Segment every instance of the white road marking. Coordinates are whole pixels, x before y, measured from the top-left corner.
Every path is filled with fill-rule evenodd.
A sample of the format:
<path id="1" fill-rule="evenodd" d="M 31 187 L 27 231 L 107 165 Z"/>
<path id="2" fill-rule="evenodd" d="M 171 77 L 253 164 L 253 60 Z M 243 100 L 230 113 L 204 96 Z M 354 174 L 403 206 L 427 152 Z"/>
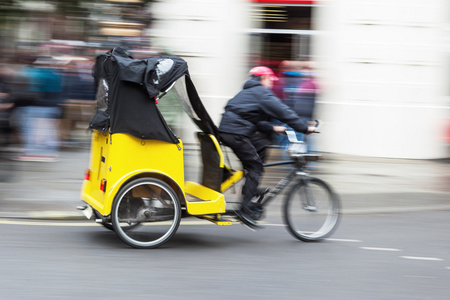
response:
<path id="1" fill-rule="evenodd" d="M 286 227 L 286 225 L 284 224 L 268 224 L 261 222 L 262 225 L 265 226 L 281 227 Z"/>
<path id="2" fill-rule="evenodd" d="M 386 248 L 370 247 L 360 247 L 360 249 L 368 250 L 381 251 L 402 251 L 402 250 L 394 248 Z"/>
<path id="3" fill-rule="evenodd" d="M 443 259 L 430 257 L 421 257 L 405 256 L 399 256 L 402 258 L 414 260 L 419 260 L 436 261 L 443 261 Z"/>
<path id="4" fill-rule="evenodd" d="M 326 240 L 330 241 L 345 242 L 353 242 L 358 243 L 362 242 L 361 240 L 347 239 L 339 239 L 327 238 Z"/>

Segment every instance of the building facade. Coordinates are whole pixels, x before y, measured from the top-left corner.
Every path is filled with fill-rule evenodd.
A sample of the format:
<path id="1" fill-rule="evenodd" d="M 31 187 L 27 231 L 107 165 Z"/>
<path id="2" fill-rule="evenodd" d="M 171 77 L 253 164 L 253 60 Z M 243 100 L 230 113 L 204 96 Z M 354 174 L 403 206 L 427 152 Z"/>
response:
<path id="1" fill-rule="evenodd" d="M 155 2 L 152 6 L 154 18 L 150 34 L 157 45 L 185 58 L 189 64 L 192 76 L 206 107 L 215 121 L 219 123 L 226 101 L 240 90 L 249 68 L 257 64 L 267 64 L 275 69 L 282 60 L 314 60 L 322 94 L 318 101 L 317 117 L 323 120 L 325 125 L 318 139 L 318 147 L 321 151 L 354 155 L 397 158 L 428 159 L 448 157 L 448 146 L 444 139 L 446 122 L 450 117 L 450 37 L 450 2 L 445 0 L 324 0 L 320 1 L 236 0 L 166 0 Z M 184 138 L 188 142 L 194 142 L 194 134 Z M 184 127 L 186 131 L 195 131 L 194 125 Z"/>

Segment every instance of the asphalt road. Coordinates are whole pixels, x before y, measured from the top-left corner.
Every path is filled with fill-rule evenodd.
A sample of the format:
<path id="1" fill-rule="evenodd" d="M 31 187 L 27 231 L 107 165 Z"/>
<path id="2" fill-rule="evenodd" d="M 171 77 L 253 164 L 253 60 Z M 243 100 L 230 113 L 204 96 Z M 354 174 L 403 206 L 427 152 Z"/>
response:
<path id="1" fill-rule="evenodd" d="M 435 211 L 360 215 L 349 215 L 343 218 L 339 228 L 331 238 L 319 243 L 306 243 L 295 240 L 285 229 L 279 217 L 271 216 L 266 220 L 265 229 L 253 232 L 238 224 L 230 226 L 219 226 L 208 223 L 200 223 L 194 218 L 185 219 L 174 238 L 161 248 L 149 250 L 132 249 L 120 241 L 113 232 L 91 222 L 71 221 L 40 221 L 0 219 L 0 233 L 2 240 L 0 247 L 0 264 L 2 268 L 0 283 L 0 299 L 143 299 L 291 299 L 448 299 L 450 294 L 450 238 L 450 211 Z"/>

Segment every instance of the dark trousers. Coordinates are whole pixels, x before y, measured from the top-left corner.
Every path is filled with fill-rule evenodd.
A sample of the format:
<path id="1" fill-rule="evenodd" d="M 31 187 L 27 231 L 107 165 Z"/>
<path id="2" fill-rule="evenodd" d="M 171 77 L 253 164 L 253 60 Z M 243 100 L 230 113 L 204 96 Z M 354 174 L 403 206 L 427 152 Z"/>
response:
<path id="1" fill-rule="evenodd" d="M 266 157 L 266 149 L 269 144 L 269 140 L 262 135 L 256 134 L 251 137 L 246 137 L 246 136 L 227 133 L 221 133 L 221 140 L 224 145 L 230 147 L 241 162 L 245 171 L 245 182 L 242 191 L 242 205 L 245 206 L 249 203 L 256 193 L 261 178 L 264 172 L 263 164 Z"/>

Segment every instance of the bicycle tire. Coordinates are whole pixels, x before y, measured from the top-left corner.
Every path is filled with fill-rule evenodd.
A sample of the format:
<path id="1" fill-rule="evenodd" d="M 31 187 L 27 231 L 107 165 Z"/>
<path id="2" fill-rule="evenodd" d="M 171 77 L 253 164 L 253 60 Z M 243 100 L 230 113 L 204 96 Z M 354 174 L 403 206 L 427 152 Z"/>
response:
<path id="1" fill-rule="evenodd" d="M 289 232 L 296 238 L 306 242 L 319 241 L 330 236 L 336 229 L 339 223 L 341 215 L 340 213 L 341 207 L 338 196 L 334 193 L 330 186 L 322 180 L 317 178 L 308 178 L 305 180 L 300 180 L 291 187 L 287 194 L 284 202 L 283 211 L 284 221 Z"/>
<path id="2" fill-rule="evenodd" d="M 174 190 L 166 183 L 158 179 L 148 177 L 134 180 L 123 187 L 116 196 L 113 202 L 111 220 L 114 231 L 123 242 L 135 248 L 156 248 L 169 241 L 176 232 L 179 226 L 181 218 L 181 204 Z"/>

